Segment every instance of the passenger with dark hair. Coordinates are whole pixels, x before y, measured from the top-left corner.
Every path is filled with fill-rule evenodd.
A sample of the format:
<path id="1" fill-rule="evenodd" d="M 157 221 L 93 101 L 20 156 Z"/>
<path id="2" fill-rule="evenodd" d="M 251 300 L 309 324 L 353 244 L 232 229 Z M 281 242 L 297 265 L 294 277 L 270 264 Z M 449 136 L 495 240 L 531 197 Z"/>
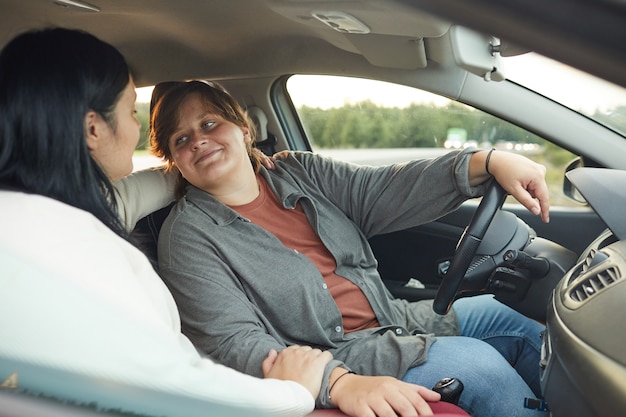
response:
<path id="1" fill-rule="evenodd" d="M 256 413 L 299 417 L 313 410 L 325 365 L 333 358 L 330 353 L 304 346 L 266 352 L 261 379 L 240 373 L 200 355 L 180 330 L 180 319 L 174 300 L 144 254 L 129 241 L 129 235 L 118 215 L 117 196 L 112 184 L 132 172 L 132 155 L 139 138 L 140 124 L 135 117 L 135 86 L 124 57 L 112 46 L 87 33 L 63 29 L 48 29 L 20 34 L 0 52 L 0 269 L 0 368 L 11 365 L 19 376 L 19 390 L 63 399 L 144 414 L 177 415 L 175 404 L 162 401 L 157 409 L 149 399 L 128 402 L 129 386 L 185 397 L 208 415 Z M 33 375 L 33 366 L 45 367 L 65 376 L 58 382 Z"/>

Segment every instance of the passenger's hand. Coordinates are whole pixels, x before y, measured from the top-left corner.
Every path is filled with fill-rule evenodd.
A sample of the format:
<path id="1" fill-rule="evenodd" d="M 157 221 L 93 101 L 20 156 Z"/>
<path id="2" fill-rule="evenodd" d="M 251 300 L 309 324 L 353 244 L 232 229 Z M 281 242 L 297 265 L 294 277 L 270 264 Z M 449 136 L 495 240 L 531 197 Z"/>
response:
<path id="1" fill-rule="evenodd" d="M 285 159 L 290 152 L 287 150 L 281 151 L 274 154 L 271 157 L 264 154 L 263 152 L 256 148 L 252 148 L 252 152 L 257 154 L 260 158 L 261 164 L 267 169 L 271 170 L 275 169 L 275 161 L 279 159 Z"/>
<path id="2" fill-rule="evenodd" d="M 440 394 L 421 386 L 404 382 L 392 377 L 384 376 L 365 376 L 353 374 L 342 376 L 333 386 L 330 393 L 331 399 L 345 414 L 356 417 L 396 417 L 431 416 L 433 413 L 427 401 L 436 402 L 440 400 Z M 333 380 L 333 375 L 331 375 L 331 385 Z"/>
<path id="3" fill-rule="evenodd" d="M 266 155 L 260 150 L 257 148 L 253 148 L 252 151 L 254 154 L 258 155 L 260 163 L 267 169 L 272 170 L 275 168 L 274 161 L 275 161 L 275 157 L 274 156 L 270 157 Z"/>
<path id="4" fill-rule="evenodd" d="M 284 349 L 279 353 L 272 349 L 262 364 L 262 368 L 265 378 L 272 378 L 295 381 L 306 387 L 315 399 L 318 396 L 320 389 L 325 367 L 332 359 L 332 354 L 327 351 L 323 351 L 306 346 L 293 345 Z"/>
<path id="5" fill-rule="evenodd" d="M 503 151 L 493 151 L 489 160 L 489 172 L 504 189 L 532 213 L 540 216 L 545 223 L 549 222 L 549 196 L 547 184 L 545 180 L 546 167 L 523 156 L 514 153 Z M 470 182 L 478 180 L 482 182 L 489 177 L 485 169 L 485 162 L 489 151 L 482 151 L 474 154 L 470 163 Z"/>
<path id="6" fill-rule="evenodd" d="M 273 154 L 272 158 L 275 162 L 278 159 L 285 159 L 289 155 L 290 151 L 286 150 L 284 150 Z"/>

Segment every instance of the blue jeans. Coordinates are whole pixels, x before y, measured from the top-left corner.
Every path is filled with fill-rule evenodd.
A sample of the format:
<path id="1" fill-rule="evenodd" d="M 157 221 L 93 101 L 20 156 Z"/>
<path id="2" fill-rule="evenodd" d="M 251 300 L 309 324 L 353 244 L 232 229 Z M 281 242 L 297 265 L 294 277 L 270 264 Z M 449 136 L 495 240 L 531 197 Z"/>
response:
<path id="1" fill-rule="evenodd" d="M 456 377 L 464 383 L 464 390 L 458 405 L 475 417 L 547 417 L 547 413 L 532 410 L 524 407 L 524 398 L 538 398 L 540 393 L 539 381 L 540 333 L 544 330 L 544 326 L 522 315 L 497 301 L 490 294 L 457 300 L 453 306 L 457 314 L 462 336 L 439 337 L 429 350 L 426 362 L 407 371 L 402 380 L 431 388 L 440 379 L 446 377 Z"/>

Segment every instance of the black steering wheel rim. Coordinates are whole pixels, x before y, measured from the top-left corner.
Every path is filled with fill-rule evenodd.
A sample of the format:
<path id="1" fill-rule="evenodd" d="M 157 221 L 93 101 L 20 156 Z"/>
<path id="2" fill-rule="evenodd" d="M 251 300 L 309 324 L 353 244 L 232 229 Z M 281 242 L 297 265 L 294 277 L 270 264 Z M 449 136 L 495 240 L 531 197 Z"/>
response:
<path id="1" fill-rule="evenodd" d="M 465 275 L 477 251 L 488 228 L 496 214 L 501 208 L 508 193 L 493 178 L 490 184 L 470 222 L 464 231 L 460 239 L 456 250 L 449 267 L 440 285 L 433 304 L 433 310 L 437 313 L 442 315 L 447 314 L 460 289 Z"/>

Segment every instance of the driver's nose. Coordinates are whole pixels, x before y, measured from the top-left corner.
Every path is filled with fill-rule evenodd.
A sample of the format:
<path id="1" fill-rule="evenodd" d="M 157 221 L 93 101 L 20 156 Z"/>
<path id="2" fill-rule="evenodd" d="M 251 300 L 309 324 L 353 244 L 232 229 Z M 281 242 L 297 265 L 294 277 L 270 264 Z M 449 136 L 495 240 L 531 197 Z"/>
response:
<path id="1" fill-rule="evenodd" d="M 191 150 L 196 151 L 200 148 L 207 143 L 208 140 L 202 135 L 194 134 L 191 139 Z"/>

